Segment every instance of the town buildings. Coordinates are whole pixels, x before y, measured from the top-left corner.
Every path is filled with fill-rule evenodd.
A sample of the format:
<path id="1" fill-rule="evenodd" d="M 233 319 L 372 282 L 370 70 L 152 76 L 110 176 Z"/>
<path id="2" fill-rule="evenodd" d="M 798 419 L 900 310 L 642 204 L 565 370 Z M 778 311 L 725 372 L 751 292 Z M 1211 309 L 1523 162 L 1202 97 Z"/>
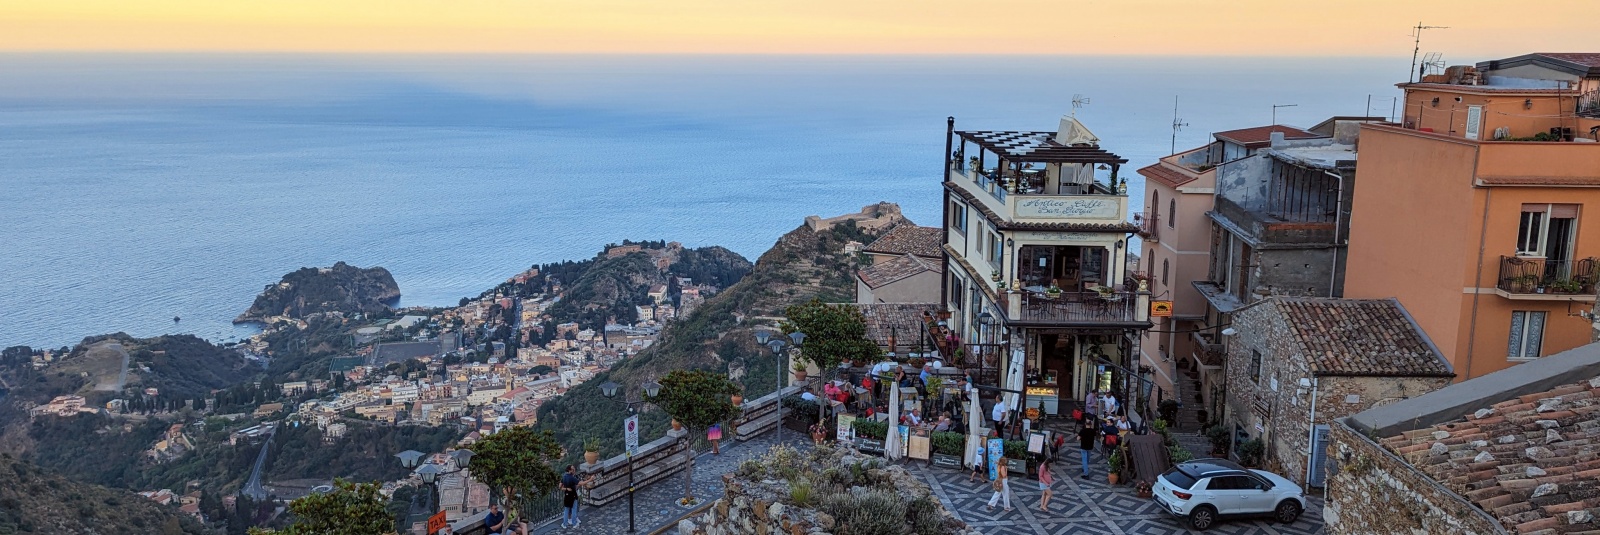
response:
<path id="1" fill-rule="evenodd" d="M 1119 171 L 1126 160 L 1099 147 L 1099 140 L 1074 117 L 1063 117 L 1056 132 L 955 130 L 954 118 L 949 120 L 947 170 L 944 179 L 944 242 L 946 283 L 942 287 L 941 304 L 950 317 L 945 322 L 959 338 L 959 347 L 944 349 L 949 356 L 961 351 L 957 364 L 977 371 L 978 382 L 1025 392 L 1025 396 L 1010 394 L 1006 401 L 1014 408 L 1042 406 L 1047 414 L 1059 414 L 1092 389 L 1116 389 L 1126 394 L 1128 384 L 1148 384 L 1146 378 L 1132 379 L 1141 331 L 1148 328 L 1149 293 L 1129 276 L 1127 243 L 1138 227 L 1129 222 L 1129 201 Z M 1147 396 L 1148 387 L 1130 390 Z"/>
<path id="2" fill-rule="evenodd" d="M 933 303 L 938 301 L 943 275 L 942 229 L 935 227 L 920 227 L 908 222 L 896 226 L 863 248 L 862 252 L 870 259 L 870 264 L 857 271 L 856 303 Z"/>
<path id="3" fill-rule="evenodd" d="M 1330 422 L 1372 407 L 1429 392 L 1447 385 L 1454 376 L 1447 361 L 1399 303 L 1391 299 L 1369 300 L 1291 297 L 1271 297 L 1235 312 L 1227 347 L 1227 407 L 1222 419 L 1232 431 L 1232 451 L 1237 454 L 1245 440 L 1260 440 L 1264 446 L 1263 465 L 1302 485 L 1323 486 L 1326 470 L 1325 450 Z"/>
<path id="4" fill-rule="evenodd" d="M 1425 77 L 1424 82 L 1400 84 L 1405 93 L 1402 125 L 1363 124 L 1361 131 L 1362 151 L 1350 225 L 1346 296 L 1399 299 L 1440 347 L 1463 379 L 1478 377 L 1584 344 L 1592 340 L 1593 327 L 1579 314 L 1593 307 L 1596 283 L 1600 281 L 1600 219 L 1586 212 L 1600 205 L 1600 115 L 1600 54 L 1533 54 L 1450 69 L 1445 74 Z"/>

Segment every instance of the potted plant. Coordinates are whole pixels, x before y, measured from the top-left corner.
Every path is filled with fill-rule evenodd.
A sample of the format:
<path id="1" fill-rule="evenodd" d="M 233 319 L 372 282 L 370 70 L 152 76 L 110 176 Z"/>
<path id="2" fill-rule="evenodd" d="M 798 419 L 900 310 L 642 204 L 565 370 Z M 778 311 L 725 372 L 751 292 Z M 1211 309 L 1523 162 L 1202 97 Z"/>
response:
<path id="1" fill-rule="evenodd" d="M 945 380 L 943 377 L 936 375 L 930 375 L 925 384 L 926 390 L 930 396 L 943 396 L 943 388 L 945 385 Z"/>
<path id="2" fill-rule="evenodd" d="M 670 422 L 672 430 L 676 431 L 680 431 L 683 429 L 682 425 L 678 420 L 674 418 Z"/>
<path id="3" fill-rule="evenodd" d="M 864 452 L 875 453 L 883 453 L 885 446 L 885 441 L 889 427 L 887 422 L 863 419 L 856 419 L 852 427 L 857 437 L 857 447 Z"/>
<path id="4" fill-rule="evenodd" d="M 1158 404 L 1158 412 L 1160 419 L 1166 422 L 1169 427 L 1176 422 L 1176 416 L 1181 406 L 1177 400 L 1171 399 L 1165 399 Z"/>
<path id="5" fill-rule="evenodd" d="M 1004 454 L 1007 459 L 1007 468 L 1012 474 L 1021 475 L 1028 475 L 1030 466 L 1028 460 L 1031 456 L 1027 451 L 1027 443 L 1019 440 L 1005 440 L 1003 443 L 1003 450 Z"/>
<path id="6" fill-rule="evenodd" d="M 795 364 L 792 369 L 796 381 L 802 381 L 806 380 L 807 374 L 807 368 L 802 364 Z"/>
<path id="7" fill-rule="evenodd" d="M 1572 294 L 1581 292 L 1583 287 L 1583 283 L 1570 279 L 1559 279 L 1550 283 L 1549 286 L 1554 293 Z"/>
<path id="8" fill-rule="evenodd" d="M 1538 276 L 1531 274 L 1525 274 L 1516 276 L 1510 278 L 1513 293 L 1532 293 L 1538 280 Z"/>
<path id="9" fill-rule="evenodd" d="M 731 395 L 731 402 L 735 407 L 739 407 L 744 399 L 744 397 L 741 392 L 737 392 Z"/>
<path id="10" fill-rule="evenodd" d="M 1147 481 L 1138 481 L 1135 485 L 1135 489 L 1139 497 L 1147 499 L 1153 497 L 1152 487 L 1151 483 Z"/>
<path id="11" fill-rule="evenodd" d="M 1211 444 L 1211 449 L 1210 453 L 1217 458 L 1227 458 L 1231 438 L 1231 434 L 1225 425 L 1218 424 L 1210 427 L 1205 430 L 1205 434 Z"/>
<path id="12" fill-rule="evenodd" d="M 913 357 L 909 359 L 908 364 L 914 369 L 919 371 L 922 369 L 926 362 L 923 358 L 919 357 Z"/>
<path id="13" fill-rule="evenodd" d="M 586 463 L 590 465 L 597 464 L 599 459 L 600 441 L 594 437 L 590 437 L 584 441 L 584 455 Z"/>
<path id="14" fill-rule="evenodd" d="M 1058 286 L 1053 283 L 1045 290 L 1045 295 L 1050 298 L 1055 298 L 1060 297 L 1062 293 L 1062 289 Z"/>
<path id="15" fill-rule="evenodd" d="M 1259 466 L 1264 454 L 1264 443 L 1258 438 L 1254 438 L 1240 443 L 1238 446 L 1239 463 L 1247 467 L 1254 467 Z"/>
<path id="16" fill-rule="evenodd" d="M 962 464 L 961 459 L 965 444 L 965 435 L 957 432 L 935 432 L 930 434 L 931 457 L 930 462 L 935 466 L 960 470 Z"/>
<path id="17" fill-rule="evenodd" d="M 1108 459 L 1108 483 L 1114 485 L 1118 483 L 1119 477 L 1124 465 L 1123 451 L 1119 448 L 1114 450 Z"/>

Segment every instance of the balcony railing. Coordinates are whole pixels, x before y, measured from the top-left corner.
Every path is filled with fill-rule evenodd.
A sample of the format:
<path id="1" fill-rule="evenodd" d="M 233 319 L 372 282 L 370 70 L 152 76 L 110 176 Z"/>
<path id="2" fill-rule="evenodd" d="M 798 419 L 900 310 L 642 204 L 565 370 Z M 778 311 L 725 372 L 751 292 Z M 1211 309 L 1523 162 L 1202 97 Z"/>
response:
<path id="1" fill-rule="evenodd" d="M 1135 292 L 1114 292 L 1105 294 L 1094 292 L 1063 292 L 1056 296 L 1025 292 L 1009 294 L 1007 299 L 1020 299 L 1020 312 L 1009 318 L 1012 322 L 1024 323 L 1065 324 L 1126 323 L 1136 321 L 1136 309 L 1137 297 Z"/>
<path id="2" fill-rule="evenodd" d="M 1596 283 L 1600 281 L 1600 258 L 1590 257 L 1573 262 L 1552 259 L 1509 256 L 1502 256 L 1496 288 L 1502 292 L 1515 295 L 1566 294 L 1586 294 L 1592 297 L 1596 292 Z"/>
<path id="3" fill-rule="evenodd" d="M 1158 213 L 1152 212 L 1141 212 L 1133 214 L 1133 221 L 1139 228 L 1138 234 L 1147 241 L 1152 242 L 1159 242 L 1159 236 Z"/>
<path id="4" fill-rule="evenodd" d="M 1578 96 L 1577 111 L 1577 115 L 1583 117 L 1596 118 L 1600 118 L 1600 89 L 1586 92 Z"/>

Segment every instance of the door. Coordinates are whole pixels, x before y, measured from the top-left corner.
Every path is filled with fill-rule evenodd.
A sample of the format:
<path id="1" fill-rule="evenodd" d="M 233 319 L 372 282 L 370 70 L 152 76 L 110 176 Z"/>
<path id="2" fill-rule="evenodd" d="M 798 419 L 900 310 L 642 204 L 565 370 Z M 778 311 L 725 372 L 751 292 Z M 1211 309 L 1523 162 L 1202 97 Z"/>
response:
<path id="1" fill-rule="evenodd" d="M 1254 491 L 1247 490 L 1251 485 L 1248 478 L 1244 476 L 1218 476 L 1209 479 L 1204 496 L 1204 501 L 1213 504 L 1220 514 L 1231 515 L 1247 513 L 1254 511 L 1247 499 L 1247 494 Z"/>
<path id="2" fill-rule="evenodd" d="M 1308 484 L 1313 487 L 1324 487 L 1326 476 L 1326 451 L 1329 440 L 1329 425 L 1316 425 L 1313 430 L 1312 445 L 1310 455 L 1310 472 Z"/>
<path id="3" fill-rule="evenodd" d="M 1252 476 L 1243 478 L 1245 488 L 1241 491 L 1243 507 L 1249 512 L 1258 513 L 1272 511 L 1276 506 L 1274 493 L 1270 492 L 1271 484 L 1259 477 Z"/>
<path id="4" fill-rule="evenodd" d="M 1470 139 L 1474 140 L 1479 139 L 1480 135 L 1482 115 L 1482 106 L 1468 106 L 1464 137 Z"/>

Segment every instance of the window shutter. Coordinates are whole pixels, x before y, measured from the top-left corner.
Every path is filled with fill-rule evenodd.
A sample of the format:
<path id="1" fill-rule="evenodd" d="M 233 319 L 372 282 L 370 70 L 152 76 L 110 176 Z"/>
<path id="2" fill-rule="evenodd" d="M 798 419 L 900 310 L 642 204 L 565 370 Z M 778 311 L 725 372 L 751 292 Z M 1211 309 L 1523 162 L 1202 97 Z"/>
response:
<path id="1" fill-rule="evenodd" d="M 1578 215 L 1578 204 L 1554 204 L 1550 206 L 1550 217 L 1555 218 L 1576 218 Z"/>

